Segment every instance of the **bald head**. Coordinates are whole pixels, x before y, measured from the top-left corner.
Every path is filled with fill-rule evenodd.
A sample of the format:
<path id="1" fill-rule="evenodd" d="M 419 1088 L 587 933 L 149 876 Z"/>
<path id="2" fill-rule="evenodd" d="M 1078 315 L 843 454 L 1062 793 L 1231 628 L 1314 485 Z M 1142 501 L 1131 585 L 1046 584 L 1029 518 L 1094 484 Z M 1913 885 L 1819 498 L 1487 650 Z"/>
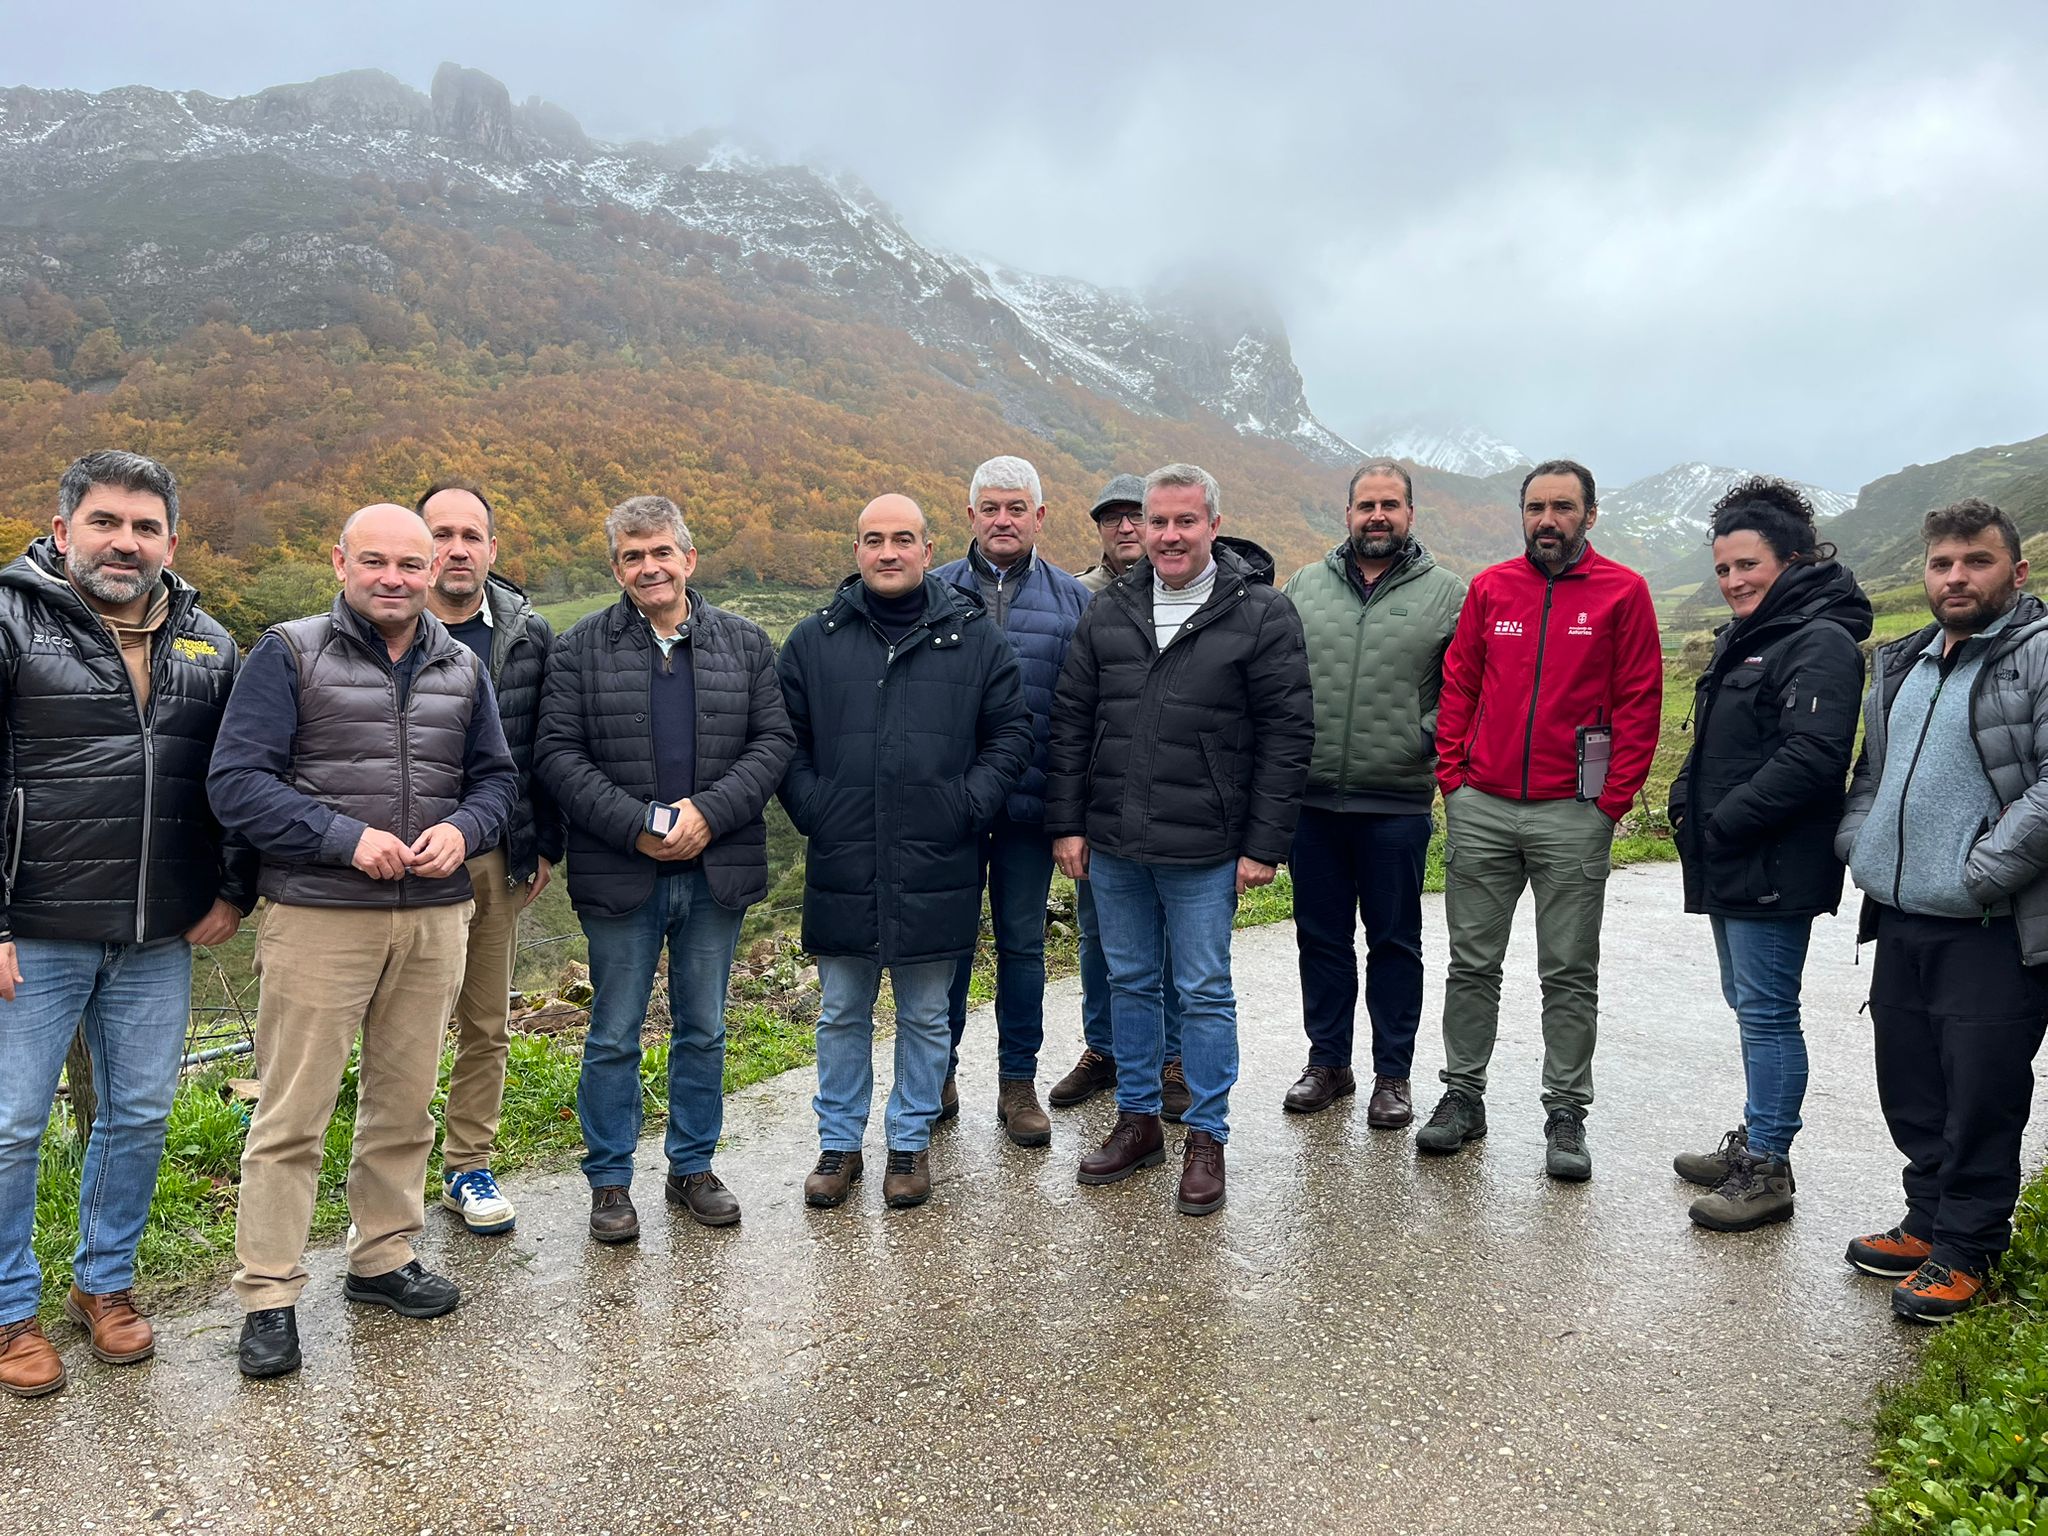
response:
<path id="1" fill-rule="evenodd" d="M 394 660 L 411 645 L 438 561 L 426 523 L 411 509 L 391 504 L 377 504 L 360 509 L 346 520 L 333 555 L 335 571 L 342 583 L 345 603 L 382 634 Z"/>
<path id="2" fill-rule="evenodd" d="M 857 561 L 862 581 L 871 591 L 884 596 L 903 596 L 921 584 L 931 558 L 932 546 L 925 517 L 915 501 L 904 495 L 892 493 L 875 498 L 863 510 L 857 522 Z"/>

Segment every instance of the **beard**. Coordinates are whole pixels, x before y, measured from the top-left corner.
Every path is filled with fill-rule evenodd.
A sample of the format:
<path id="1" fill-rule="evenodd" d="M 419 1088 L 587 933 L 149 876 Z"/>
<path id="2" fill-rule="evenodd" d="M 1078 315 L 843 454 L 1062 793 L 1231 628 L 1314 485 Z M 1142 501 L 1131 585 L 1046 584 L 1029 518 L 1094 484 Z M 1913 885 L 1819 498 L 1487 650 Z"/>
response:
<path id="1" fill-rule="evenodd" d="M 1370 561 L 1385 560 L 1395 555 L 1406 544 L 1406 536 L 1389 531 L 1382 532 L 1362 530 L 1353 534 L 1348 541 L 1350 551 L 1354 558 Z"/>
<path id="2" fill-rule="evenodd" d="M 135 572 L 106 570 L 104 557 L 86 558 L 74 552 L 66 561 L 67 576 L 82 590 L 100 602 L 116 605 L 132 604 L 159 581 L 164 565 L 139 558 Z"/>
<path id="3" fill-rule="evenodd" d="M 1560 539 L 1555 547 L 1557 555 L 1565 566 L 1569 566 L 1585 548 L 1586 537 L 1582 534 L 1572 539 Z M 1540 543 L 1533 535 L 1526 540 L 1526 550 L 1529 558 L 1539 564 L 1546 564 L 1551 555 L 1550 549 Z"/>
<path id="4" fill-rule="evenodd" d="M 1944 607 L 1936 611 L 1936 616 L 1943 628 L 1956 633 L 1976 633 L 1996 620 L 2014 605 L 2017 587 L 2008 583 L 1998 590 L 1977 600 L 1967 609 Z"/>

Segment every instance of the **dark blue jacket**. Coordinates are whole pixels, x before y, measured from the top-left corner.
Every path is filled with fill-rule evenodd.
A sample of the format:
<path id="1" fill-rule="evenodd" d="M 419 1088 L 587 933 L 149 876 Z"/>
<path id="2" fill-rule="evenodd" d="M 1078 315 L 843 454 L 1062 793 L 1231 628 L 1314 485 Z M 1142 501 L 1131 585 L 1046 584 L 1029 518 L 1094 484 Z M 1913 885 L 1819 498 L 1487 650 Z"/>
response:
<path id="1" fill-rule="evenodd" d="M 778 793 L 796 829 L 807 837 L 802 945 L 815 956 L 863 957 L 887 966 L 955 959 L 972 951 L 979 926 L 982 881 L 977 834 L 993 823 L 1027 759 L 1031 732 L 1013 653 L 976 596 L 926 576 L 924 616 L 895 645 L 890 644 L 869 614 L 860 577 L 849 577 L 830 602 L 794 627 L 776 663 L 797 745 Z"/>
<path id="2" fill-rule="evenodd" d="M 1005 810 L 1010 821 L 1037 824 L 1044 822 L 1052 700 L 1072 637 L 1093 595 L 1074 577 L 1034 553 L 1021 572 L 1003 575 L 1006 601 L 995 608 L 994 615 L 1017 655 L 1024 699 L 1031 716 L 1033 739 L 1031 756 L 1025 772 L 1007 798 Z M 994 580 L 996 572 L 971 545 L 968 557 L 947 564 L 930 573 L 939 580 L 986 601 L 989 595 L 984 583 Z"/>

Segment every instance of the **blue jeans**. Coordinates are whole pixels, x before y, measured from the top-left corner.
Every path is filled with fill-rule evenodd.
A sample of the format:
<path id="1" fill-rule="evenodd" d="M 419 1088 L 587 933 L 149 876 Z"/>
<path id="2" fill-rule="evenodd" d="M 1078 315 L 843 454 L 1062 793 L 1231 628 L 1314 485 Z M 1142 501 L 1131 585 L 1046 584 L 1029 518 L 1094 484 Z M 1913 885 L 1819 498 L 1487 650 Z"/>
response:
<path id="1" fill-rule="evenodd" d="M 1033 1081 L 1043 1037 L 1045 907 L 1053 870 L 1051 843 L 1041 824 L 1017 823 L 1002 815 L 982 840 L 982 855 L 997 953 L 996 1012 L 1000 1079 Z M 964 1034 L 973 954 L 959 960 L 948 998 L 951 1043 L 948 1076 L 957 1068 L 959 1044 Z"/>
<path id="2" fill-rule="evenodd" d="M 1114 1057 L 1108 965 L 1103 951 L 1091 880 L 1075 882 L 1084 1039 L 1086 1047 L 1106 1057 Z M 1181 1056 L 1182 1019 L 1179 993 L 1173 982 L 1170 953 L 1161 969 L 1165 1060 L 1178 1060 Z"/>
<path id="3" fill-rule="evenodd" d="M 32 1317 L 39 1308 L 41 1273 L 32 1248 L 40 1140 L 50 1119 L 56 1087 L 72 1040 L 82 1024 L 90 1047 L 98 1106 L 82 1171 L 74 1278 L 81 1291 L 99 1296 L 132 1285 L 134 1256 L 148 1217 L 176 1085 L 190 1011 L 190 946 L 181 938 L 144 945 L 24 938 L 14 941 L 22 978 L 13 1003 L 0 1002 L 0 1324 Z"/>
<path id="4" fill-rule="evenodd" d="M 1231 928 L 1236 908 L 1236 859 L 1202 869 L 1145 864 L 1090 850 L 1090 875 L 1110 982 L 1113 1042 L 1118 1070 L 1117 1100 L 1120 1111 L 1156 1115 L 1160 1112 L 1164 1038 L 1162 979 L 1169 962 L 1182 1007 L 1182 1062 L 1191 1100 L 1183 1123 L 1227 1141 L 1228 1095 L 1238 1072 L 1237 1020 L 1230 965 Z"/>
<path id="5" fill-rule="evenodd" d="M 668 951 L 671 1028 L 665 1149 L 671 1173 L 680 1177 L 709 1170 L 722 1127 L 726 995 L 744 911 L 718 905 L 700 870 L 658 877 L 653 892 L 637 911 L 619 918 L 583 917 L 594 994 L 578 1083 L 577 1108 L 587 1151 L 581 1166 L 592 1188 L 631 1184 L 634 1154 L 642 1123 L 641 1044 L 658 961 Z"/>
<path id="6" fill-rule="evenodd" d="M 1724 997 L 1737 1016 L 1747 1085 L 1745 1116 L 1748 1144 L 1754 1152 L 1785 1157 L 1802 1123 L 1800 1113 L 1809 1073 L 1808 1053 L 1801 1026 L 1800 993 L 1812 919 L 1711 917 Z"/>
<path id="7" fill-rule="evenodd" d="M 856 1151 L 862 1147 L 873 1092 L 873 1013 L 883 967 L 862 957 L 818 957 L 822 994 L 817 1030 L 818 1088 L 813 1107 L 818 1118 L 821 1150 Z M 947 1018 L 947 999 L 955 968 L 950 959 L 888 967 L 896 1000 L 895 1079 L 884 1117 L 887 1149 L 919 1152 L 927 1148 L 939 1111 L 951 1041 Z"/>

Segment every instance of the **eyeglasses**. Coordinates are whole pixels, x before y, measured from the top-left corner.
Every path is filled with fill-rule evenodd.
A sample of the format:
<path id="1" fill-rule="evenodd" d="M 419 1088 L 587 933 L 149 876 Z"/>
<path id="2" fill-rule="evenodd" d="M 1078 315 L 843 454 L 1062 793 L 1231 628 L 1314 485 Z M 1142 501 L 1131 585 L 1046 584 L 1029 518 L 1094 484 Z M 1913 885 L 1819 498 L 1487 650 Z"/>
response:
<path id="1" fill-rule="evenodd" d="M 1120 510 L 1113 507 L 1107 508 L 1096 514 L 1095 519 L 1099 526 L 1119 526 L 1126 522 L 1135 526 L 1142 526 L 1143 514 L 1142 508 L 1129 508 Z"/>

